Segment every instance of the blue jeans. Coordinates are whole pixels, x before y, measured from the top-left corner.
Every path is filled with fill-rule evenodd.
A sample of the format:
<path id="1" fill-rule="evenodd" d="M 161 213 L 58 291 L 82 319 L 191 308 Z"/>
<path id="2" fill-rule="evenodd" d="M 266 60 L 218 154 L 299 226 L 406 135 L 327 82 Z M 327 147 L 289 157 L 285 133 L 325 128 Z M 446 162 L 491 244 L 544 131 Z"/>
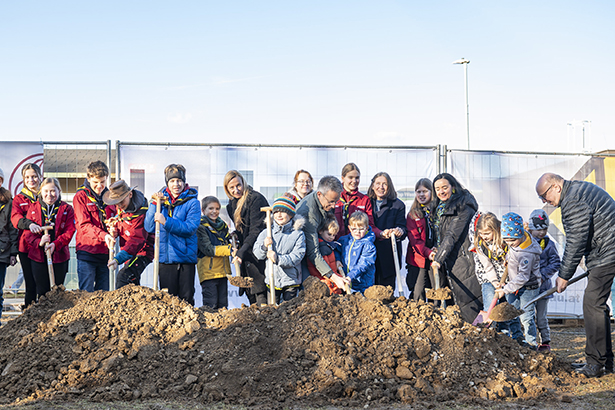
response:
<path id="1" fill-rule="evenodd" d="M 533 303 L 526 308 L 524 313 L 518 318 L 511 321 L 509 328 L 510 328 L 511 336 L 518 341 L 525 339 L 527 343 L 534 347 L 537 345 L 537 332 L 535 320 L 535 303 Z M 515 293 L 506 295 L 507 301 L 516 308 L 519 309 L 532 299 L 538 296 L 540 290 L 537 288 L 530 290 L 523 287 Z M 520 329 L 522 324 L 524 331 Z"/>
<path id="2" fill-rule="evenodd" d="M 79 289 L 91 292 L 98 290 L 109 291 L 109 270 L 106 264 L 96 263 L 77 259 L 78 264 L 77 269 L 79 284 Z"/>
<path id="3" fill-rule="evenodd" d="M 3 305 L 3 292 L 2 290 L 4 286 L 6 274 L 7 264 L 5 263 L 0 262 L 0 319 L 2 315 Z"/>

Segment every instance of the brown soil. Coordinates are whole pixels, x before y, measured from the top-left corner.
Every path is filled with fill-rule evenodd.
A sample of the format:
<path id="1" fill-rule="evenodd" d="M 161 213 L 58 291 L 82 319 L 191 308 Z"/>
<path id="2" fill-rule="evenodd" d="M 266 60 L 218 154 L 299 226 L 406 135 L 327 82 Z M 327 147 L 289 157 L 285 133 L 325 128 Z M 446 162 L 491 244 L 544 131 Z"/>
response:
<path id="1" fill-rule="evenodd" d="M 495 306 L 489 315 L 489 319 L 490 319 L 496 322 L 501 322 L 511 320 L 519 316 L 525 311 L 517 309 L 506 301 Z"/>
<path id="2" fill-rule="evenodd" d="M 0 405 L 26 400 L 66 400 L 115 401 L 183 398 L 207 403 L 216 402 L 277 407 L 296 404 L 354 406 L 370 403 L 384 405 L 400 402 L 430 401 L 434 402 L 483 403 L 482 399 L 514 398 L 550 400 L 582 379 L 572 373 L 569 365 L 552 354 L 537 354 L 491 329 L 481 329 L 463 322 L 455 305 L 442 310 L 430 304 L 399 298 L 388 304 L 356 293 L 349 296 L 329 296 L 326 285 L 310 277 L 300 297 L 275 307 L 253 307 L 215 312 L 194 308 L 167 293 L 130 285 L 116 291 L 91 293 L 53 291 L 0 331 Z"/>
<path id="3" fill-rule="evenodd" d="M 375 285 L 365 290 L 364 294 L 366 298 L 379 301 L 385 303 L 389 303 L 394 301 L 394 292 L 391 286 L 386 286 Z"/>
<path id="4" fill-rule="evenodd" d="M 426 295 L 427 299 L 434 300 L 447 300 L 452 299 L 453 295 L 453 294 L 450 288 L 446 287 L 442 288 L 436 289 L 426 289 Z"/>
<path id="5" fill-rule="evenodd" d="M 234 286 L 244 288 L 248 288 L 253 287 L 254 283 L 254 282 L 253 278 L 249 277 L 234 276 L 228 275 L 227 276 L 230 284 Z"/>

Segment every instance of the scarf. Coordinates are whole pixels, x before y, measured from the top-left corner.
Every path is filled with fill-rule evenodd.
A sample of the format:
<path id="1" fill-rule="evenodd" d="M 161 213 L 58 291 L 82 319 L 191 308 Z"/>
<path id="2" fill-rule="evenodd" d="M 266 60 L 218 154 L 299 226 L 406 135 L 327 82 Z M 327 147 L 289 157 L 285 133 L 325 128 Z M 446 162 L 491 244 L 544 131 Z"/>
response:
<path id="1" fill-rule="evenodd" d="M 180 198 L 181 192 L 175 199 L 166 186 L 162 192 L 169 195 L 163 198 L 161 204 L 168 207 L 168 213 L 169 217 L 172 217 L 173 210 L 174 208 L 183 204 L 190 200 L 192 198 L 186 197 Z M 185 192 L 189 189 L 188 184 L 186 184 L 183 192 Z"/>
<path id="2" fill-rule="evenodd" d="M 39 201 L 41 208 L 43 220 L 42 226 L 46 226 L 55 224 L 56 217 L 59 210 L 60 199 L 53 204 L 50 205 L 44 202 L 41 197 Z"/>
<path id="3" fill-rule="evenodd" d="M 506 255 L 508 251 L 508 247 L 505 243 L 502 248 L 497 247 L 492 251 L 488 243 L 479 238 L 479 243 L 478 241 L 479 246 L 484 254 L 490 259 L 500 263 L 504 263 Z"/>
<path id="4" fill-rule="evenodd" d="M 228 230 L 227 224 L 219 217 L 215 221 L 211 221 L 207 216 L 204 216 L 201 223 L 204 226 L 219 240 L 221 244 L 228 245 L 231 241 L 231 236 Z"/>
<path id="5" fill-rule="evenodd" d="M 540 246 L 543 251 L 546 247 L 549 241 L 550 240 L 546 237 L 545 237 L 539 241 Z"/>
<path id="6" fill-rule="evenodd" d="M 349 208 L 352 203 L 353 202 L 358 199 L 358 195 L 359 191 L 356 191 L 351 193 L 345 190 L 344 190 L 340 196 L 340 200 L 343 204 L 342 218 L 345 227 L 347 228 L 348 226 L 349 212 Z"/>
<path id="7" fill-rule="evenodd" d="M 100 220 L 105 224 L 106 220 L 105 219 L 105 210 L 107 206 L 103 200 L 103 194 L 109 189 L 105 187 L 101 195 L 96 194 L 92 189 L 90 183 L 86 179 L 83 185 L 77 189 L 77 192 L 81 191 L 85 192 L 87 197 L 90 201 L 96 205 L 98 212 Z"/>
<path id="8" fill-rule="evenodd" d="M 435 211 L 435 216 L 433 220 L 433 224 L 435 228 L 436 236 L 436 246 L 438 247 L 440 246 L 441 238 L 440 225 L 441 221 L 441 217 L 444 213 L 446 206 L 446 202 L 440 202 L 437 207 Z"/>
<path id="9" fill-rule="evenodd" d="M 19 192 L 28 198 L 31 202 L 32 203 L 36 202 L 36 197 L 30 190 L 25 187 Z"/>

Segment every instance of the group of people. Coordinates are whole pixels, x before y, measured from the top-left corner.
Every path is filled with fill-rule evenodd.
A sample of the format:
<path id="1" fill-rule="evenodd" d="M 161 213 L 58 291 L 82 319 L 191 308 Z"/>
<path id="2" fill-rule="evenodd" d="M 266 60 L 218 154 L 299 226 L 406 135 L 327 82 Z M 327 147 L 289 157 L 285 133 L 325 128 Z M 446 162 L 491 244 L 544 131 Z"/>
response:
<path id="1" fill-rule="evenodd" d="M 401 246 L 391 246 L 408 238 L 406 283 L 413 299 L 426 301 L 426 288 L 449 287 L 453 296 L 446 303 L 458 304 L 462 317 L 469 323 L 492 303 L 503 298 L 519 308 L 551 286 L 551 279 L 558 271 L 557 289 L 563 291 L 583 256 L 590 273 L 584 304 L 585 322 L 588 326 L 588 364 L 579 371 L 591 377 L 614 369 L 607 301 L 615 272 L 615 247 L 610 240 L 615 222 L 615 202 L 605 191 L 587 182 L 567 181 L 555 174 L 543 174 L 535 188 L 541 200 L 561 209 L 567 240 L 562 262 L 547 232 L 549 221 L 544 209 L 534 210 L 526 224 L 521 216 L 510 212 L 501 217 L 479 210 L 475 197 L 447 172 L 432 179 L 422 178 L 415 185 L 415 197 L 409 211 L 398 197 L 389 174 L 380 171 L 372 179 L 366 195 L 359 191 L 361 174 L 357 164 L 349 163 L 342 168 L 341 179 L 330 175 L 322 177 L 315 188 L 312 175 L 304 169 L 296 172 L 292 188 L 270 205 L 265 197 L 247 184 L 242 174 L 234 169 L 225 175 L 223 183 L 228 200 L 226 211 L 235 228 L 233 232 L 220 215 L 221 201 L 213 195 L 198 201 L 198 192 L 187 184 L 186 170 L 181 164 L 170 164 L 164 171 L 165 185 L 148 200 L 144 194 L 120 179 L 108 187 L 109 169 L 101 160 L 88 164 L 86 180 L 76 193 L 72 206 L 62 201 L 60 185 L 56 178 L 43 178 L 39 166 L 27 163 L 22 169 L 23 189 L 12 201 L 9 191 L 0 187 L 0 279 L 4 280 L 6 266 L 15 264 L 18 255 L 26 283 L 25 305 L 30 305 L 56 285 L 63 284 L 70 257 L 68 245 L 75 233 L 79 288 L 87 291 L 109 290 L 109 270 L 118 268 L 116 288 L 132 283 L 139 286 L 141 274 L 154 257 L 154 231 L 160 226 L 159 286 L 194 305 L 194 281 L 197 271 L 205 305 L 218 309 L 228 306 L 227 278 L 234 263 L 240 276 L 253 278 L 253 286 L 239 289 L 252 304 L 266 304 L 271 291 L 277 303 L 296 297 L 304 280 L 310 275 L 326 283 L 332 294 L 363 292 L 373 284 L 396 287 L 396 265 L 401 263 Z M 527 308 L 520 318 L 497 325 L 521 343 L 548 352 L 550 339 L 545 299 Z M 45 258 L 51 258 L 56 282 L 51 284 Z M 267 231 L 267 209 L 272 212 L 271 229 Z M 266 272 L 268 262 L 273 268 L 273 284 Z M 120 252 L 110 252 L 118 241 Z"/>

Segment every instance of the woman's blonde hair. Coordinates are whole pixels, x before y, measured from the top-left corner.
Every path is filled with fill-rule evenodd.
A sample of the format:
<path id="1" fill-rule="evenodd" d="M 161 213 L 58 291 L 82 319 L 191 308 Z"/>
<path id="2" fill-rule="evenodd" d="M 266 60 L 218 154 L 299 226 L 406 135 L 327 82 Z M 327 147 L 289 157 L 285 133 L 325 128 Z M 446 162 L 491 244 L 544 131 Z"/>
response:
<path id="1" fill-rule="evenodd" d="M 493 244 L 497 246 L 500 250 L 504 250 L 504 244 L 501 235 L 501 222 L 492 212 L 488 212 L 481 215 L 476 223 L 476 227 L 474 239 L 474 246 L 478 249 L 480 240 L 481 240 L 479 233 L 482 230 L 491 230 L 494 234 L 494 239 Z"/>
<path id="2" fill-rule="evenodd" d="M 233 221 L 237 230 L 242 231 L 242 225 L 241 212 L 245 204 L 247 198 L 249 194 L 249 188 L 246 183 L 244 178 L 241 173 L 235 170 L 231 170 L 226 173 L 224 179 L 223 184 L 225 192 L 229 199 L 233 199 L 233 197 L 228 189 L 228 185 L 232 179 L 236 178 L 240 178 L 243 188 L 242 197 L 238 200 L 237 205 L 233 217 Z"/>
<path id="3" fill-rule="evenodd" d="M 52 184 L 54 185 L 58 192 L 58 200 L 62 199 L 61 198 L 61 193 L 62 191 L 60 183 L 58 179 L 56 178 L 51 177 L 47 177 L 42 180 L 42 181 L 39 186 L 38 196 L 39 194 L 39 197 L 42 190 L 42 189 L 45 185 Z"/>

